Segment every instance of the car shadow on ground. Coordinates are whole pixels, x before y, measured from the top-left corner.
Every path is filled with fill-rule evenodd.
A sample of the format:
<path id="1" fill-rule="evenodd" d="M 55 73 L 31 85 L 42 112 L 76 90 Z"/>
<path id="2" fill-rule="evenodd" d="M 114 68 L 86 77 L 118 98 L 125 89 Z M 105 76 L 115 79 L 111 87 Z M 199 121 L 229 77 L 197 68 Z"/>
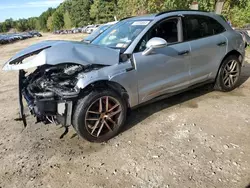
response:
<path id="1" fill-rule="evenodd" d="M 171 107 L 182 104 L 193 99 L 197 98 L 214 91 L 213 86 L 213 84 L 208 84 L 201 87 L 196 88 L 168 98 L 142 106 L 132 111 L 129 115 L 122 131 L 120 132 L 124 132 L 128 130 L 144 120 L 145 119 L 158 112 Z M 250 64 L 247 63 L 243 69 L 242 67 L 241 79 L 240 77 L 239 87 L 243 87 L 241 86 L 249 79 L 250 75 Z M 187 107 L 194 108 L 198 108 L 198 104 L 197 103 L 193 101 L 189 103 Z"/>

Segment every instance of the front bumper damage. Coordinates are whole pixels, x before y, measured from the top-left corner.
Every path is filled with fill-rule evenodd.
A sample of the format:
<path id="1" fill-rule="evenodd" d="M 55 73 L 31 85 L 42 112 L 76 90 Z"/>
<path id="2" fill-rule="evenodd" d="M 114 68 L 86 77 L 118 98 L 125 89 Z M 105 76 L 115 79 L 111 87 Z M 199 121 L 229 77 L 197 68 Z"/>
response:
<path id="1" fill-rule="evenodd" d="M 38 67 L 32 72 L 28 74 L 23 70 L 19 70 L 19 100 L 20 120 L 22 120 L 25 128 L 27 126 L 26 117 L 24 113 L 24 100 L 26 101 L 27 105 L 31 114 L 36 117 L 37 123 L 42 122 L 45 124 L 50 124 L 50 123 L 59 125 L 59 124 L 66 128 L 64 134 L 66 134 L 69 126 L 73 125 L 72 121 L 74 105 L 77 103 L 78 99 L 82 97 L 89 90 L 77 87 L 78 80 L 86 77 L 86 73 L 99 70 L 101 68 L 106 67 L 103 65 L 87 65 L 85 66 L 77 64 L 73 64 L 65 63 L 66 64 L 54 65 L 43 65 Z"/>
<path id="2" fill-rule="evenodd" d="M 60 124 L 67 129 L 72 124 L 73 109 L 79 98 L 83 97 L 89 90 L 86 89 L 94 81 L 93 75 L 99 76 L 99 69 L 117 64 L 120 58 L 120 51 L 113 49 L 80 42 L 66 41 L 45 41 L 33 45 L 19 52 L 6 62 L 3 68 L 6 71 L 19 71 L 19 102 L 20 120 L 22 120 L 25 127 L 27 126 L 26 117 L 24 113 L 24 103 L 26 102 L 31 114 L 35 116 L 38 122 L 42 122 L 46 124 L 54 123 L 56 124 Z M 25 71 L 31 68 L 36 70 L 28 74 Z M 89 77 L 87 75 L 91 73 Z"/>
<path id="3" fill-rule="evenodd" d="M 84 91 L 77 87 L 77 83 L 79 79 L 83 77 L 86 73 L 93 70 L 97 70 L 104 66 L 100 65 L 91 65 L 85 66 L 74 64 L 63 64 L 54 66 L 48 65 L 44 65 L 39 67 L 33 72 L 28 74 L 23 70 L 19 70 L 19 103 L 20 119 L 23 123 L 25 128 L 27 126 L 26 117 L 24 113 L 24 106 L 25 101 L 30 112 L 35 118 L 36 116 L 37 123 L 42 122 L 45 124 L 54 124 L 61 125 L 65 127 L 65 131 L 61 137 L 62 138 L 68 131 L 68 127 L 72 125 L 73 108 L 76 103 L 81 95 L 79 94 L 84 94 L 85 90 Z"/>
<path id="4" fill-rule="evenodd" d="M 68 94 L 67 99 L 62 97 L 63 98 L 59 99 L 55 100 L 55 99 L 50 97 L 47 92 L 44 94 L 44 98 L 40 99 L 34 97 L 34 95 L 30 93 L 24 83 L 27 78 L 25 76 L 25 71 L 20 69 L 19 74 L 19 108 L 20 120 L 22 120 L 25 128 L 27 125 L 26 117 L 24 113 L 24 105 L 23 100 L 24 98 L 26 102 L 29 109 L 30 113 L 36 117 L 38 124 L 38 122 L 42 122 L 46 124 L 51 123 L 60 124 L 66 128 L 72 125 L 72 120 L 73 102 L 76 100 L 77 96 L 75 93 L 70 96 Z"/>

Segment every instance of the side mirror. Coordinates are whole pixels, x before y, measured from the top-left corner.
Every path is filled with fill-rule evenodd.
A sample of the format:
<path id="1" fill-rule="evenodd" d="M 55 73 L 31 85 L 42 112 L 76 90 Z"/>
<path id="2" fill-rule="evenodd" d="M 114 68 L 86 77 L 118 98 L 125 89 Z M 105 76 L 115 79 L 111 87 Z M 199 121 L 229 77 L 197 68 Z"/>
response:
<path id="1" fill-rule="evenodd" d="M 145 55 L 149 55 L 152 51 L 153 49 L 162 48 L 167 46 L 167 41 L 161 38 L 155 37 L 151 39 L 147 42 L 146 47 L 146 49 L 144 50 L 142 54 Z"/>

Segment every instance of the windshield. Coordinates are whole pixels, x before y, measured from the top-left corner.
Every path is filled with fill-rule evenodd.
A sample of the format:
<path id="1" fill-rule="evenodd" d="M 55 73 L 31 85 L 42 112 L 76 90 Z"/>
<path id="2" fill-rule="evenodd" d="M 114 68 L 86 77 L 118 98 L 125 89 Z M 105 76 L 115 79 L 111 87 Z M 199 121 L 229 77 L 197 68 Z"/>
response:
<path id="1" fill-rule="evenodd" d="M 129 20 L 125 20 L 118 23 L 112 27 L 108 29 L 101 34 L 95 39 L 92 42 L 92 44 L 109 47 L 111 48 L 126 49 L 131 43 L 144 29 L 150 22 L 151 21 L 141 21 Z"/>
<path id="2" fill-rule="evenodd" d="M 103 25 L 101 26 L 85 38 L 84 37 L 84 41 L 90 42 L 103 32 L 107 29 L 113 25 Z"/>

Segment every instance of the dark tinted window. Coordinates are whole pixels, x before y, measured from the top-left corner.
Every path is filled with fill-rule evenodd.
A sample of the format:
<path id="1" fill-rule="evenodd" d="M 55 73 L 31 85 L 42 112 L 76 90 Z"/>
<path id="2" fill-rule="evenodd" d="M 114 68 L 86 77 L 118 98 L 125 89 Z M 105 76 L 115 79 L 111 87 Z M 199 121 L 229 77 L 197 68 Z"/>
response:
<path id="1" fill-rule="evenodd" d="M 218 34 L 223 32 L 225 29 L 222 25 L 212 18 L 204 16 L 185 16 L 184 19 L 184 35 L 185 40 L 192 40 L 201 38 Z"/>
<path id="2" fill-rule="evenodd" d="M 177 25 L 178 23 L 178 19 L 169 19 L 158 23 L 149 30 L 144 36 L 138 44 L 135 50 L 135 52 L 140 52 L 145 50 L 146 48 L 146 43 L 151 39 L 155 37 L 157 37 L 165 39 L 168 43 L 169 44 L 178 42 L 178 29 Z"/>

